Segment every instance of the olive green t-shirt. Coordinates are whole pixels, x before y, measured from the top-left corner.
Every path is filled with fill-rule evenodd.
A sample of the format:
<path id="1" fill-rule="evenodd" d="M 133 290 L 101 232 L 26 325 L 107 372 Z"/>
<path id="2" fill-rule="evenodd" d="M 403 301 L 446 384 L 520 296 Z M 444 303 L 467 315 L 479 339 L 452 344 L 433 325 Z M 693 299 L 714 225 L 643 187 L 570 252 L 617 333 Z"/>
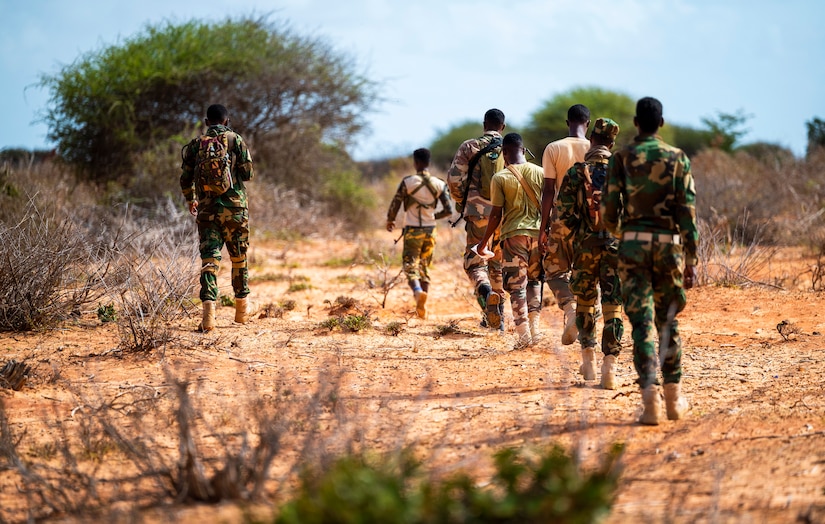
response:
<path id="1" fill-rule="evenodd" d="M 507 168 L 495 174 L 491 181 L 491 204 L 502 208 L 501 238 L 505 239 L 513 236 L 522 235 L 538 238 L 541 220 L 540 208 L 533 204 L 518 180 Z M 542 168 L 534 164 L 528 163 L 513 165 L 519 172 L 536 197 L 540 207 L 544 176 Z"/>

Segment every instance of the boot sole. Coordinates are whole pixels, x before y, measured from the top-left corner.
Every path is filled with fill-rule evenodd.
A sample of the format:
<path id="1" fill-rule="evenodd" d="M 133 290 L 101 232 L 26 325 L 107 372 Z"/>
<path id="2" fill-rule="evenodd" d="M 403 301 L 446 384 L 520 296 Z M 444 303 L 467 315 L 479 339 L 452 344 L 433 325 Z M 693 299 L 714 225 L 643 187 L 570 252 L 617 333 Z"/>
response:
<path id="1" fill-rule="evenodd" d="M 492 329 L 499 329 L 501 325 L 501 316 L 499 312 L 499 305 L 501 301 L 501 298 L 499 294 L 495 292 L 491 292 L 487 299 L 486 316 L 488 327 Z"/>

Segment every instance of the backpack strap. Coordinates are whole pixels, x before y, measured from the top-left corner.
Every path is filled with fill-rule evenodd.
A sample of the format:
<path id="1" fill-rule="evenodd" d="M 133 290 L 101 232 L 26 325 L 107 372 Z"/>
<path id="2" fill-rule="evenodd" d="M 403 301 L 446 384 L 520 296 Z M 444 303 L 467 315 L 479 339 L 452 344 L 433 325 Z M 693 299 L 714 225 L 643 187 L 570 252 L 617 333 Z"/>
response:
<path id="1" fill-rule="evenodd" d="M 529 187 L 521 174 L 517 168 L 513 164 L 509 164 L 507 168 L 515 177 L 518 181 L 524 190 L 526 195 L 530 201 L 536 208 L 540 209 L 541 207 L 535 191 Z"/>
<path id="2" fill-rule="evenodd" d="M 424 175 L 420 175 L 421 183 L 406 196 L 411 197 L 420 207 L 429 208 L 436 208 L 438 201 L 438 192 L 432 185 L 429 175 Z M 433 198 L 433 202 L 430 204 L 425 204 L 420 201 L 412 196 L 416 193 L 425 186 L 431 194 Z"/>
<path id="3" fill-rule="evenodd" d="M 499 136 L 495 136 L 488 144 L 474 155 L 469 162 L 467 173 L 467 183 L 465 187 L 462 199 L 462 209 L 457 219 L 450 224 L 453 228 L 460 222 L 463 217 L 470 191 L 473 172 L 481 157 L 492 150 L 501 146 L 502 142 L 502 138 Z"/>

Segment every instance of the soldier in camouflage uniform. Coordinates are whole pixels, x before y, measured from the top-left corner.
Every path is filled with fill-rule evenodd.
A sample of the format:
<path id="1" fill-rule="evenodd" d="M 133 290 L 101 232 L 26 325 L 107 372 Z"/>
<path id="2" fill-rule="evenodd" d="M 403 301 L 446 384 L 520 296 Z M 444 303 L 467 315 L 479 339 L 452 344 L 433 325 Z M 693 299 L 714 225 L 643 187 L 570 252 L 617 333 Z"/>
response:
<path id="1" fill-rule="evenodd" d="M 564 327 L 561 339 L 562 344 L 567 345 L 574 343 L 577 337 L 575 306 L 576 300 L 570 288 L 571 265 L 573 254 L 570 232 L 558 218 L 555 202 L 558 191 L 569 169 L 574 163 L 583 161 L 584 157 L 590 146 L 586 133 L 590 123 L 590 110 L 582 104 L 575 104 L 568 109 L 567 118 L 568 136 L 550 143 L 546 146 L 542 156 L 545 182 L 542 197 L 542 218 L 540 244 L 544 253 L 543 267 L 545 280 L 553 293 L 558 306 L 564 313 Z"/>
<path id="2" fill-rule="evenodd" d="M 401 182 L 389 207 L 386 227 L 388 231 L 393 231 L 397 214 L 403 204 L 405 211 L 405 226 L 403 232 L 403 268 L 415 298 L 417 315 L 421 318 L 426 318 L 426 304 L 430 283 L 429 270 L 436 242 L 435 228 L 437 219 L 448 217 L 452 214 L 452 208 L 445 182 L 438 178 L 430 175 L 428 170 L 431 154 L 427 148 L 421 148 L 414 151 L 413 159 L 416 174 L 407 176 Z M 434 212 L 440 201 L 442 210 Z"/>
<path id="3" fill-rule="evenodd" d="M 542 168 L 526 161 L 522 137 L 514 132 L 504 136 L 502 147 L 506 168 L 493 176 L 491 183 L 491 202 L 493 206 L 484 235 L 474 249 L 478 254 L 487 251 L 487 244 L 500 226 L 501 246 L 503 261 L 503 283 L 510 296 L 517 339 L 515 349 L 527 347 L 539 341 L 538 320 L 541 309 L 541 256 L 538 243 L 540 219 L 540 197 L 544 182 Z"/>
<path id="4" fill-rule="evenodd" d="M 595 123 L 590 138 L 591 147 L 585 155 L 584 162 L 577 162 L 568 172 L 561 186 L 557 203 L 559 219 L 571 232 L 574 253 L 571 289 L 576 297 L 576 322 L 579 333 L 578 337 L 582 348 L 582 365 L 580 370 L 586 380 L 595 380 L 596 316 L 596 304 L 600 289 L 604 323 L 601 343 L 604 356 L 602 367 L 601 386 L 606 389 L 615 389 L 615 362 L 620 352 L 623 333 L 621 285 L 618 273 L 618 240 L 606 230 L 600 218 L 600 196 L 604 188 L 607 166 L 619 127 L 615 121 L 607 118 L 598 118 Z"/>
<path id="5" fill-rule="evenodd" d="M 681 419 L 689 407 L 681 391 L 681 341 L 676 316 L 686 305 L 685 289 L 693 287 L 696 276 L 698 234 L 695 211 L 695 190 L 688 157 L 679 149 L 664 143 L 656 133 L 664 123 L 661 103 L 654 98 L 646 97 L 637 102 L 634 123 L 639 133 L 632 143 L 615 153 L 609 161 L 607 188 L 602 201 L 602 218 L 607 228 L 621 238 L 619 249 L 619 271 L 622 284 L 624 308 L 632 326 L 634 364 L 642 391 L 643 411 L 640 423 L 658 425 L 661 415 L 661 402 L 657 371 L 656 344 L 658 339 L 667 418 L 673 420 Z"/>
<path id="6" fill-rule="evenodd" d="M 474 291 L 478 302 L 485 314 L 483 324 L 491 328 L 503 330 L 501 297 L 503 293 L 501 266 L 501 252 L 498 246 L 498 235 L 493 236 L 493 249 L 495 256 L 487 261 L 474 253 L 471 248 L 478 244 L 486 229 L 492 207 L 488 196 L 482 194 L 488 189 L 491 176 L 503 167 L 500 142 L 502 138 L 501 133 L 505 127 L 505 116 L 501 110 L 491 109 L 484 114 L 484 136 L 463 142 L 459 148 L 449 169 L 447 179 L 452 197 L 465 221 L 466 241 L 464 261 L 464 269 L 474 287 Z M 471 161 L 474 165 L 472 172 L 468 173 Z"/>
<path id="7" fill-rule="evenodd" d="M 205 122 L 207 127 L 206 136 L 216 136 L 226 134 L 232 166 L 232 186 L 223 195 L 215 196 L 206 192 L 196 183 L 197 157 L 199 149 L 199 139 L 195 139 L 183 147 L 180 182 L 183 194 L 187 201 L 190 213 L 196 217 L 199 236 L 199 248 L 202 264 L 200 279 L 200 298 L 203 304 L 203 319 L 200 327 L 204 332 L 215 328 L 215 305 L 219 294 L 217 279 L 222 246 L 226 245 L 232 264 L 231 275 L 236 307 L 235 322 L 247 323 L 249 314 L 247 297 L 250 292 L 248 285 L 247 252 L 249 233 L 248 201 L 244 182 L 252 180 L 254 172 L 251 155 L 242 137 L 228 127 L 228 111 L 223 105 L 215 104 L 208 107 Z"/>

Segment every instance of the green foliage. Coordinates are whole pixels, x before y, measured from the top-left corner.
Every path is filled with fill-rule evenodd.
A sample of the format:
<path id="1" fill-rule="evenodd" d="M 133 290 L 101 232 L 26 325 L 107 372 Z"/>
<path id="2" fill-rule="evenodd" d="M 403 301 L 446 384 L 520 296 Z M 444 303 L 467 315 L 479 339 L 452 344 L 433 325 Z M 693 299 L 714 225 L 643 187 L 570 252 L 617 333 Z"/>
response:
<path id="1" fill-rule="evenodd" d="M 303 282 L 295 282 L 290 284 L 286 292 L 295 292 L 307 290 L 312 289 L 311 283 Z"/>
<path id="2" fill-rule="evenodd" d="M 825 121 L 817 117 L 813 117 L 810 121 L 806 122 L 808 143 L 807 150 L 808 155 L 811 155 L 813 151 L 819 148 L 825 148 Z"/>
<path id="3" fill-rule="evenodd" d="M 430 144 L 429 148 L 431 152 L 431 167 L 442 169 L 446 171 L 449 167 L 459 146 L 466 140 L 483 135 L 483 128 L 481 115 L 478 120 L 469 120 L 453 125 L 444 131 L 440 131 L 434 141 Z"/>
<path id="4" fill-rule="evenodd" d="M 388 323 L 385 327 L 385 332 L 392 336 L 398 336 L 403 330 L 403 324 L 397 321 L 393 321 Z"/>
<path id="5" fill-rule="evenodd" d="M 734 113 L 727 113 L 719 111 L 715 118 L 702 118 L 703 124 L 707 127 L 707 131 L 710 136 L 710 145 L 723 151 L 729 152 L 733 151 L 738 141 L 750 131 L 744 127 L 752 115 L 746 115 L 741 109 Z"/>
<path id="6" fill-rule="evenodd" d="M 100 322 L 104 323 L 113 322 L 117 321 L 117 313 L 113 304 L 109 303 L 111 304 L 106 305 L 100 304 L 97 309 L 97 315 Z"/>
<path id="7" fill-rule="evenodd" d="M 223 307 L 234 307 L 235 305 L 235 298 L 227 295 L 220 295 L 218 301 L 219 305 Z"/>
<path id="8" fill-rule="evenodd" d="M 545 146 L 550 142 L 568 136 L 568 128 L 566 124 L 568 108 L 576 104 L 583 104 L 590 109 L 592 122 L 601 117 L 610 117 L 620 125 L 620 133 L 616 143 L 622 144 L 629 142 L 635 134 L 633 119 L 635 112 L 635 100 L 626 94 L 595 87 L 578 87 L 566 92 L 560 93 L 552 97 L 531 115 L 531 119 L 522 133 L 527 147 L 540 159 Z"/>
<path id="9" fill-rule="evenodd" d="M 341 326 L 352 332 L 358 332 L 371 327 L 371 321 L 367 314 L 351 314 L 344 317 L 341 321 Z"/>
<path id="10" fill-rule="evenodd" d="M 354 454 L 341 457 L 326 468 L 309 467 L 302 472 L 301 483 L 296 497 L 282 507 L 276 524 L 353 523 L 446 523 L 587 523 L 597 521 L 608 513 L 613 500 L 619 473 L 617 462 L 623 448 L 617 444 L 611 450 L 602 465 L 594 472 L 584 473 L 575 459 L 558 446 L 553 446 L 534 454 L 509 448 L 499 452 L 494 456 L 496 471 L 490 486 L 481 488 L 473 478 L 462 473 L 440 481 L 427 476 L 409 451 L 381 456 Z"/>
<path id="11" fill-rule="evenodd" d="M 691 158 L 700 151 L 710 146 L 712 137 L 709 131 L 670 123 L 666 121 L 665 125 L 662 129 L 660 133 L 666 141 L 681 149 Z"/>
<path id="12" fill-rule="evenodd" d="M 322 195 L 330 210 L 330 214 L 334 214 L 349 223 L 352 231 L 359 231 L 368 228 L 373 222 L 371 214 L 376 207 L 376 196 L 370 188 L 364 185 L 363 179 L 359 171 L 352 169 L 339 171 L 324 172 L 320 175 L 324 178 L 323 191 Z"/>
<path id="13" fill-rule="evenodd" d="M 168 22 L 147 26 L 142 32 L 120 43 L 86 53 L 54 75 L 42 75 L 39 85 L 50 91 L 50 102 L 43 119 L 50 127 L 48 138 L 55 141 L 62 156 L 95 180 L 110 180 L 122 175 L 131 176 L 140 153 L 189 129 L 202 119 L 209 103 L 221 102 L 229 108 L 232 126 L 252 144 L 266 144 L 278 151 L 289 151 L 280 157 L 268 159 L 263 146 L 257 159 L 278 166 L 273 172 L 282 180 L 307 176 L 306 168 L 321 143 L 345 147 L 364 126 L 363 114 L 377 101 L 376 85 L 357 72 L 350 58 L 334 51 L 321 39 L 302 37 L 265 19 L 241 18 L 215 22 L 193 21 L 177 25 Z"/>

